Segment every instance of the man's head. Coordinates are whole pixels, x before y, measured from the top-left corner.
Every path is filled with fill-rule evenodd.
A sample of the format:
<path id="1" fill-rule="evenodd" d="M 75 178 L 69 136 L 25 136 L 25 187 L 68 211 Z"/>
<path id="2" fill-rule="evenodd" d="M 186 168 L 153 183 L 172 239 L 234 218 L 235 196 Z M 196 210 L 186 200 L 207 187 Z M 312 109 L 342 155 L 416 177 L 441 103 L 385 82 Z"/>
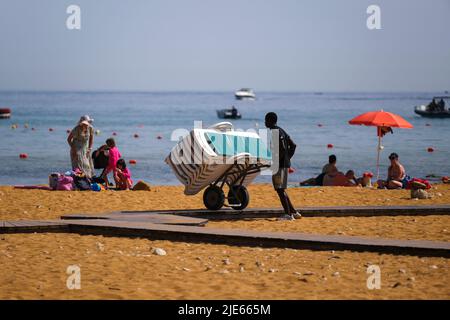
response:
<path id="1" fill-rule="evenodd" d="M 391 153 L 389 156 L 389 161 L 390 159 L 391 163 L 393 163 L 397 162 L 399 157 L 397 153 Z"/>
<path id="2" fill-rule="evenodd" d="M 329 164 L 335 164 L 337 161 L 337 159 L 336 155 L 332 154 L 334 155 L 330 155 L 329 158 Z"/>
<path id="3" fill-rule="evenodd" d="M 275 126 L 277 123 L 277 114 L 273 112 L 270 112 L 266 114 L 265 119 L 265 125 L 267 128 L 271 128 Z"/>

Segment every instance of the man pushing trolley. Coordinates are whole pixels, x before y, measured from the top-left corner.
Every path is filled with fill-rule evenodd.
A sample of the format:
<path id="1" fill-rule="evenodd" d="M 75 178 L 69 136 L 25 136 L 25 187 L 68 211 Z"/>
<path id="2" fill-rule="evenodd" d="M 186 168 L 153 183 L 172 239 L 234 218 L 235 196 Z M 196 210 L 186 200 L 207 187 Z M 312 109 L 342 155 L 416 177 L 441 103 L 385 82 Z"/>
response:
<path id="1" fill-rule="evenodd" d="M 195 195 L 203 190 L 203 204 L 210 210 L 218 210 L 225 206 L 238 210 L 243 210 L 248 206 L 250 197 L 246 187 L 265 169 L 271 168 L 273 164 L 272 151 L 256 132 L 246 132 L 234 130 L 233 125 L 229 122 L 221 122 L 206 129 L 200 128 L 195 128 L 187 135 L 182 138 L 172 150 L 165 160 L 185 188 L 184 193 L 188 195 Z M 289 209 L 291 204 L 284 190 L 280 188 L 278 192 L 285 212 L 284 219 L 298 213 Z M 223 189 L 227 185 L 227 196 Z M 276 161 L 276 169 L 278 169 L 278 161 Z M 281 182 L 280 187 L 286 186 Z M 273 170 L 278 174 L 279 170 Z M 282 131 L 283 137 L 286 132 Z M 282 194 L 286 196 L 281 199 Z"/>

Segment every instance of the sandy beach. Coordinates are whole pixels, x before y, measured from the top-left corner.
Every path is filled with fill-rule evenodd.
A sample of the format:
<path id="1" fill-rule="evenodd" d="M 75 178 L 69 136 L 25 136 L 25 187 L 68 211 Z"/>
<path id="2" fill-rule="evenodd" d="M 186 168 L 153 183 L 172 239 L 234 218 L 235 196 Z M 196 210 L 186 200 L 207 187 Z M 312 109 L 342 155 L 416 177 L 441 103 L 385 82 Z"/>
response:
<path id="1" fill-rule="evenodd" d="M 250 299 L 449 299 L 450 259 L 339 251 L 335 252 L 285 249 L 270 249 L 136 239 L 70 234 L 0 234 L 0 257 L 2 265 L 2 276 L 0 280 L 0 299 Z M 183 188 L 178 186 L 154 186 L 150 192 L 53 192 L 37 190 L 20 190 L 5 186 L 0 188 L 0 215 L 2 220 L 57 219 L 65 213 L 93 213 L 123 210 L 185 209 L 203 208 L 201 195 L 189 197 L 183 195 Z M 363 236 L 403 239 L 450 240 L 450 218 L 446 216 L 402 216 L 398 217 L 379 217 L 305 218 L 291 222 L 281 222 L 274 219 L 250 219 L 242 221 L 210 221 L 205 228 L 212 227 Z M 433 185 L 431 200 L 411 200 L 407 190 L 377 190 L 357 188 L 322 187 L 318 188 L 290 188 L 288 192 L 296 206 L 324 206 L 411 205 L 450 204 L 450 185 Z M 280 207 L 277 197 L 270 185 L 254 185 L 249 188 L 251 199 L 249 207 Z M 78 265 L 81 269 L 81 290 L 68 290 L 66 286 L 66 270 L 69 265 Z M 380 290 L 369 290 L 366 285 L 367 277 L 366 268 L 372 264 L 380 265 L 382 286 Z M 158 247 L 166 250 L 167 256 L 152 255 L 152 250 Z"/>

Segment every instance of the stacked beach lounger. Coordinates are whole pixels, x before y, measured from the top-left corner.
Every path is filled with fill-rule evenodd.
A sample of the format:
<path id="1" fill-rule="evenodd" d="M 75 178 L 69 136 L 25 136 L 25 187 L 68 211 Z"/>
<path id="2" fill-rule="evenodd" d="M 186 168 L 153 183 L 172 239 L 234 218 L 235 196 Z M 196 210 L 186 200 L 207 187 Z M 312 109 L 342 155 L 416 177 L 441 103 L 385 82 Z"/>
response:
<path id="1" fill-rule="evenodd" d="M 170 166 L 177 177 L 184 185 L 186 195 L 194 195 L 206 188 L 203 198 L 205 206 L 211 210 L 217 210 L 224 206 L 227 198 L 229 207 L 239 210 L 243 209 L 248 205 L 249 197 L 246 187 L 259 175 L 262 169 L 271 166 L 271 154 L 266 145 L 257 133 L 251 132 L 234 131 L 231 123 L 223 122 L 206 129 L 194 129 L 175 146 L 165 161 Z M 226 184 L 230 188 L 226 197 L 223 188 Z"/>

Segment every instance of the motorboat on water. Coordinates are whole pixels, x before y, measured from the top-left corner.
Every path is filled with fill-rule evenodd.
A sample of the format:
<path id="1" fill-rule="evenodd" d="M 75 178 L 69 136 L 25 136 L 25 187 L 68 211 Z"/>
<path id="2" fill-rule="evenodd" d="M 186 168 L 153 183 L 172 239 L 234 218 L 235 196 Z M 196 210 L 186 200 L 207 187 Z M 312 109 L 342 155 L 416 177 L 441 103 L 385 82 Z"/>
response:
<path id="1" fill-rule="evenodd" d="M 423 117 L 434 118 L 450 118 L 450 109 L 445 106 L 449 106 L 450 96 L 437 96 L 433 98 L 432 102 L 427 105 L 416 106 L 414 110 L 415 113 Z"/>
<path id="2" fill-rule="evenodd" d="M 225 109 L 217 110 L 217 114 L 219 118 L 224 119 L 241 119 L 242 116 L 241 115 L 237 109 L 234 106 L 230 109 Z"/>
<path id="3" fill-rule="evenodd" d="M 236 99 L 240 100 L 245 99 L 256 99 L 256 96 L 252 89 L 248 88 L 243 88 L 235 92 L 235 95 Z"/>

